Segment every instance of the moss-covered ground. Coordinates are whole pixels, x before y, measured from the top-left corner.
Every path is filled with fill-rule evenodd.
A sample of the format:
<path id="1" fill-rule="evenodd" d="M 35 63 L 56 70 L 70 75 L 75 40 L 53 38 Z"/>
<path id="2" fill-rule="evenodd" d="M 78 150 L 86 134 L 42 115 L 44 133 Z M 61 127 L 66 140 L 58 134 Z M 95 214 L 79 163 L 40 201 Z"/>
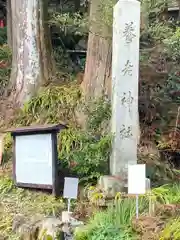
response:
<path id="1" fill-rule="evenodd" d="M 5 171 L 1 171 L 0 180 L 0 236 L 4 239 L 14 240 L 15 239 L 19 239 L 19 237 L 15 235 L 12 231 L 13 221 L 16 215 L 22 214 L 24 216 L 30 219 L 31 217 L 36 215 L 51 216 L 56 216 L 60 215 L 64 207 L 64 203 L 62 199 L 55 199 L 51 194 L 43 192 L 37 191 L 28 190 L 26 189 L 16 188 L 11 178 L 10 169 L 9 169 L 7 174 L 6 168 Z"/>

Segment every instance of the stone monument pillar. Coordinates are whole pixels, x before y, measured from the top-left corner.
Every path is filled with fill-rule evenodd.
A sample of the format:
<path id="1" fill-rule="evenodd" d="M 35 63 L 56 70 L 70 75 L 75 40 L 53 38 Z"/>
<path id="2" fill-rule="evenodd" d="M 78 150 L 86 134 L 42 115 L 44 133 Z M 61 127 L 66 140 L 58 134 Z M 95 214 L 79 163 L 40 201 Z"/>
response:
<path id="1" fill-rule="evenodd" d="M 127 169 L 129 164 L 137 164 L 137 148 L 139 137 L 139 126 L 138 103 L 139 61 L 139 48 L 140 26 L 140 2 L 136 0 L 119 0 L 114 7 L 113 36 L 113 44 L 112 67 L 112 132 L 114 136 L 112 154 L 110 164 L 110 170 L 112 175 L 123 177 L 123 173 L 127 177 Z"/>

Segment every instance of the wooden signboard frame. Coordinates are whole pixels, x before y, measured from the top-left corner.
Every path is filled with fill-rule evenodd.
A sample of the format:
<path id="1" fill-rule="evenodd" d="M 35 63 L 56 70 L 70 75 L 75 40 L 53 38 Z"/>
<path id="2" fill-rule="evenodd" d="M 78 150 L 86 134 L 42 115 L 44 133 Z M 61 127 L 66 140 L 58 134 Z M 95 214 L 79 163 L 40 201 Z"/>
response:
<path id="1" fill-rule="evenodd" d="M 55 196 L 59 195 L 58 176 L 58 162 L 57 141 L 57 133 L 66 128 L 67 128 L 66 125 L 62 124 L 51 124 L 53 125 L 37 126 L 33 126 L 25 127 L 14 129 L 10 129 L 5 132 L 10 132 L 12 137 L 13 137 L 13 178 L 16 185 L 16 186 L 20 187 L 42 189 L 50 189 Z M 52 185 L 44 184 L 40 184 L 28 183 L 18 182 L 16 176 L 16 137 L 19 136 L 31 135 L 35 135 L 36 134 L 51 134 L 52 144 Z"/>

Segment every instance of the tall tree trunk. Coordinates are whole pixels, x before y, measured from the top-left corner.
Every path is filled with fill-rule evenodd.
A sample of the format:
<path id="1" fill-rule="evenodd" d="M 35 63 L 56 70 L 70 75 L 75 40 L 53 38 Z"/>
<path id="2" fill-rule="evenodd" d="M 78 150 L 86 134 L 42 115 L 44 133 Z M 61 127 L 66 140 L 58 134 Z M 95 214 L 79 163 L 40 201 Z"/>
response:
<path id="1" fill-rule="evenodd" d="M 24 102 L 28 100 L 36 93 L 40 86 L 47 83 L 52 77 L 54 66 L 52 58 L 51 47 L 50 35 L 47 20 L 48 16 L 47 9 L 47 0 L 11 0 L 12 18 L 12 29 L 13 37 L 12 41 L 13 45 L 13 58 L 12 62 L 11 83 L 12 90 L 11 95 L 14 101 L 15 101 L 22 106 Z"/>
<path id="2" fill-rule="evenodd" d="M 85 72 L 84 79 L 81 85 L 86 99 L 99 97 L 106 94 L 110 99 L 111 91 L 111 68 L 112 48 L 111 29 L 102 21 L 101 16 L 101 0 L 91 0 L 90 11 L 90 29 L 88 43 Z"/>
<path id="3" fill-rule="evenodd" d="M 12 47 L 12 13 L 11 4 L 11 0 L 7 0 L 6 5 L 7 25 L 7 37 L 8 45 L 11 49 Z"/>

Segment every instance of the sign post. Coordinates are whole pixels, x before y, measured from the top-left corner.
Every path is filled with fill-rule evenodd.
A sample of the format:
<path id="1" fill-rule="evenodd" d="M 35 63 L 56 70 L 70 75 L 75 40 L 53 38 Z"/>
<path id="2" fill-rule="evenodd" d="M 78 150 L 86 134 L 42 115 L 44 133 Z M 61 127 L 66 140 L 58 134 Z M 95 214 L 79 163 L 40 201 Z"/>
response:
<path id="1" fill-rule="evenodd" d="M 151 182 L 149 178 L 146 178 L 146 192 L 148 193 L 149 205 L 149 213 L 150 217 L 153 211 L 152 197 L 151 194 Z"/>
<path id="2" fill-rule="evenodd" d="M 76 178 L 65 177 L 64 187 L 63 198 L 69 199 L 68 200 L 68 207 L 67 212 L 63 212 L 62 217 L 65 221 L 69 221 L 69 216 L 71 212 L 70 213 L 71 205 L 71 199 L 77 199 L 78 191 L 78 186 L 79 180 L 80 179 Z"/>
<path id="3" fill-rule="evenodd" d="M 128 168 L 128 194 L 131 194 L 136 195 L 136 219 L 140 218 L 139 217 L 139 195 L 147 193 L 146 192 L 146 168 L 145 164 L 137 164 L 133 165 L 129 165 Z"/>

